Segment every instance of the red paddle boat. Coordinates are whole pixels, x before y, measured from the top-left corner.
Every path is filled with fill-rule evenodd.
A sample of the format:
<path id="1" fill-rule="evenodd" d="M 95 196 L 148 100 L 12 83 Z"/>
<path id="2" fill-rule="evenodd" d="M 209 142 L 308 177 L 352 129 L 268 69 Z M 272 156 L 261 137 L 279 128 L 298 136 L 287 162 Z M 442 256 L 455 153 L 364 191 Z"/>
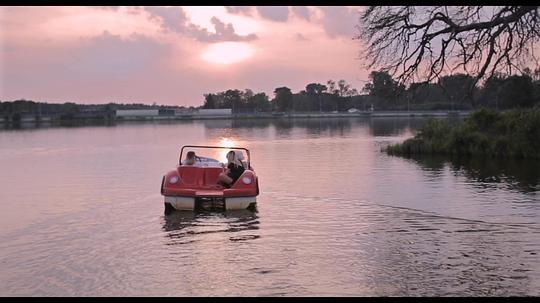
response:
<path id="1" fill-rule="evenodd" d="M 250 152 L 247 148 L 231 147 L 207 146 L 185 145 L 181 150 L 178 164 L 175 170 L 170 171 L 163 176 L 161 187 L 161 193 L 164 197 L 165 214 L 168 214 L 175 210 L 187 210 L 191 211 L 215 209 L 226 210 L 251 209 L 256 207 L 256 197 L 259 193 L 258 179 L 253 168 L 250 164 Z M 234 150 L 236 155 L 241 155 L 240 159 L 244 157 L 241 151 L 245 151 L 247 155 L 247 161 L 242 161 L 245 170 L 229 189 L 218 183 L 219 174 L 225 171 L 225 164 L 213 158 L 197 156 L 194 165 L 185 165 L 182 161 L 182 156 L 185 148 L 222 149 Z"/>

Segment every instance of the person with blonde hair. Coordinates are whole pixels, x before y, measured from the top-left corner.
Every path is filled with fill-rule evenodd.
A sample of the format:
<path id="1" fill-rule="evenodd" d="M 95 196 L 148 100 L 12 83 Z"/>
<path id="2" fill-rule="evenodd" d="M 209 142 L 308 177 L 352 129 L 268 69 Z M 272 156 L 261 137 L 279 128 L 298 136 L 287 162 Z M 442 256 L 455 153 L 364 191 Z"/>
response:
<path id="1" fill-rule="evenodd" d="M 245 169 L 248 169 L 248 165 L 246 161 L 244 161 L 244 157 L 242 151 L 235 151 L 236 158 L 242 165 Z"/>
<path id="2" fill-rule="evenodd" d="M 227 154 L 227 158 L 228 164 L 227 162 L 226 170 L 219 175 L 218 180 L 218 184 L 219 184 L 227 188 L 229 188 L 235 183 L 245 170 L 243 163 L 238 159 L 234 151 L 230 150 Z"/>

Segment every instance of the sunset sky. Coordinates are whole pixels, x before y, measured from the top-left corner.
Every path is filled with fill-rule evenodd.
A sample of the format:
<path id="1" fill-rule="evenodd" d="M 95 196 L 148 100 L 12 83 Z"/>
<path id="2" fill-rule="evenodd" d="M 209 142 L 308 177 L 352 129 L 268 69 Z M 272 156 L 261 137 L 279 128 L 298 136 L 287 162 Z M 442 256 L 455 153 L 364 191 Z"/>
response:
<path id="1" fill-rule="evenodd" d="M 359 58 L 360 42 L 351 38 L 355 37 L 360 7 L 306 7 L 302 6 L 280 7 L 84 7 L 0 7 L 0 100 L 5 101 L 20 99 L 49 102 L 104 103 L 110 102 L 160 104 L 198 106 L 203 104 L 203 94 L 219 92 L 228 89 L 251 89 L 255 92 L 265 92 L 272 98 L 275 87 L 286 86 L 297 92 L 305 88 L 308 83 L 344 79 L 360 91 L 368 74 Z"/>

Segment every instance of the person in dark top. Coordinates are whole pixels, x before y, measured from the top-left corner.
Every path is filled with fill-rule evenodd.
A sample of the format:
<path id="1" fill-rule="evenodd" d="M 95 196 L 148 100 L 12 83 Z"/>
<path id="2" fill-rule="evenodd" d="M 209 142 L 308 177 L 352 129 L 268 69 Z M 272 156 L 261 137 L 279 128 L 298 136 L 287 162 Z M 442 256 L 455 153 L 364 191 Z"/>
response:
<path id="1" fill-rule="evenodd" d="M 249 169 L 249 165 L 245 160 L 244 162 L 244 157 L 242 152 L 240 151 L 235 151 L 235 155 L 236 157 L 245 169 Z"/>
<path id="2" fill-rule="evenodd" d="M 241 162 L 237 158 L 234 151 L 229 151 L 227 154 L 227 158 L 228 162 L 225 171 L 219 175 L 218 180 L 218 184 L 220 184 L 227 188 L 229 188 L 235 183 L 245 170 L 245 169 Z"/>

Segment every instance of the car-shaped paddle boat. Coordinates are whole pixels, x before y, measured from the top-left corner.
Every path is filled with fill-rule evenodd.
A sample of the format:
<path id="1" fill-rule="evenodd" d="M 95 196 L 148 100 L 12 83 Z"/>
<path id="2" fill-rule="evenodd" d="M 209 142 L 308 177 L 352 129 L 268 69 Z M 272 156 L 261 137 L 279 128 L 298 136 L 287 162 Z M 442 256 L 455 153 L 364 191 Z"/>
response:
<path id="1" fill-rule="evenodd" d="M 169 214 L 175 210 L 197 211 L 198 210 L 226 210 L 255 209 L 256 205 L 256 198 L 259 193 L 258 179 L 253 168 L 250 163 L 250 152 L 247 148 L 212 146 L 184 145 L 181 150 L 178 164 L 175 170 L 172 170 L 163 176 L 161 186 L 161 193 L 164 197 L 165 214 Z M 247 155 L 247 161 L 242 161 L 245 170 L 231 187 L 227 188 L 217 182 L 220 174 L 225 171 L 225 164 L 213 158 L 197 156 L 194 165 L 186 165 L 182 161 L 185 149 L 195 149 L 214 149 L 214 152 L 225 149 L 234 151 L 236 155 L 242 155 L 239 159 L 243 158 L 243 150 Z"/>

